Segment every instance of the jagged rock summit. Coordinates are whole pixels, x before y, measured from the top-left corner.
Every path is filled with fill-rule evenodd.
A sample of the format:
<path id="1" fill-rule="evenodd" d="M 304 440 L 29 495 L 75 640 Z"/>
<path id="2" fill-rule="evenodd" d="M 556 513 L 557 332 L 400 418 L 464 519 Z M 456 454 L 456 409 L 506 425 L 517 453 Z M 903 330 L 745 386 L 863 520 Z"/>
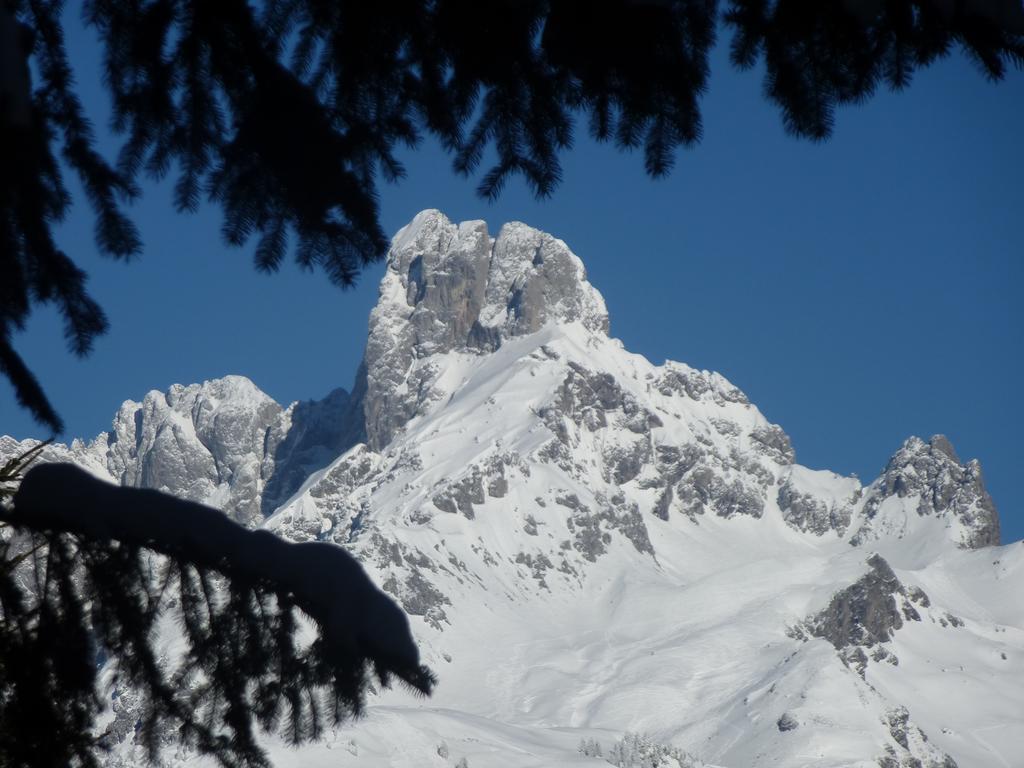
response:
<path id="1" fill-rule="evenodd" d="M 70 445 L 55 444 L 44 450 L 43 461 L 73 461 L 97 476 L 125 486 L 156 489 L 216 507 L 241 523 L 256 526 L 313 471 L 329 463 L 362 432 L 353 423 L 351 398 L 344 389 L 337 389 L 318 402 L 296 402 L 284 409 L 245 376 L 232 375 L 188 386 L 174 384 L 166 392 L 150 391 L 139 402 L 126 400 L 114 416 L 111 430 L 88 441 L 76 440 Z M 0 457 L 23 452 L 33 441 L 18 441 L 0 436 Z"/>
<path id="2" fill-rule="evenodd" d="M 331 541 L 349 549 L 410 616 L 424 655 L 442 681 L 428 707 L 384 694 L 366 720 L 299 754 L 274 752 L 278 764 L 447 765 L 466 757 L 471 767 L 591 764 L 599 743 L 606 753 L 640 743 L 625 732 L 648 732 L 661 765 L 910 767 L 1013 765 L 1024 731 L 1016 712 L 1024 711 L 1024 546 L 999 546 L 998 517 L 975 461 L 962 463 L 944 437 L 907 439 L 872 484 L 799 465 L 789 438 L 724 377 L 674 362 L 656 366 L 609 337 L 606 307 L 579 260 L 562 241 L 519 223 L 505 225 L 493 239 L 482 222 L 453 223 L 436 211 L 424 211 L 394 237 L 365 352 L 351 395 L 340 390 L 319 402 L 279 407 L 241 376 L 153 393 L 123 406 L 109 435 L 48 450 L 50 459 L 75 461 L 116 482 L 156 487 L 219 506 L 237 518 L 297 540 Z M 0 457 L 22 447 L 3 437 Z M 134 747 L 127 734 L 117 755 L 130 756 Z"/>
<path id="3" fill-rule="evenodd" d="M 365 406 L 367 443 L 376 450 L 386 445 L 417 408 L 416 385 L 431 369 L 416 362 L 455 350 L 482 353 L 494 352 L 505 340 L 538 332 L 546 323 L 579 323 L 595 333 L 608 333 L 608 316 L 602 296 L 587 282 L 583 264 L 562 241 L 519 222 L 504 225 L 496 238 L 489 237 L 485 221 L 453 223 L 437 210 L 423 211 L 395 235 L 387 260 L 387 270 L 380 286 L 380 299 L 371 314 L 364 368 L 366 377 Z"/>

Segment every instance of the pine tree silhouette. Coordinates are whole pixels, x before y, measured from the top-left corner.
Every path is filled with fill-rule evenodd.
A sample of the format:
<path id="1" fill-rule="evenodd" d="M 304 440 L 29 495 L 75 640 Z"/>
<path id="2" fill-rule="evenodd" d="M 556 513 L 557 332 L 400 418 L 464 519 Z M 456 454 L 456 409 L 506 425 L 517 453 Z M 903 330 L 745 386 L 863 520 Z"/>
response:
<path id="1" fill-rule="evenodd" d="M 116 739 L 117 720 L 105 730 L 97 729 L 97 716 L 105 710 L 96 685 L 101 662 L 112 661 L 121 687 L 143 698 L 128 725 L 155 763 L 161 749 L 178 743 L 214 757 L 226 768 L 270 765 L 256 740 L 256 730 L 279 731 L 295 744 L 318 738 L 325 727 L 360 713 L 374 680 L 387 687 L 394 677 L 416 692 L 430 694 L 434 675 L 421 665 L 404 612 L 373 585 L 357 563 L 340 547 L 323 543 L 292 544 L 264 531 L 248 531 L 217 511 L 154 491 L 112 487 L 71 465 L 42 464 L 21 477 L 22 469 L 44 449 L 42 445 L 0 467 L 0 518 L 7 526 L 0 550 L 0 762 L 11 768 L 93 766 Z M 159 636 L 166 640 L 172 615 L 180 616 L 181 659 L 161 657 L 155 644 Z M 302 642 L 299 629 L 312 624 L 314 641 Z"/>
<path id="2" fill-rule="evenodd" d="M 0 369 L 38 421 L 59 433 L 61 421 L 10 342 L 35 302 L 55 302 L 65 318 L 65 334 L 72 352 L 85 355 L 107 322 L 85 290 L 85 275 L 55 244 L 51 231 L 71 205 L 57 154 L 79 178 L 96 214 L 96 242 L 102 254 L 127 259 L 141 252 L 140 236 L 120 207 L 138 194 L 137 178 L 175 173 L 175 207 L 194 211 L 204 197 L 223 208 L 225 241 L 238 246 L 256 237 L 255 267 L 274 272 L 290 251 L 302 266 L 322 269 L 333 283 L 348 287 L 366 264 L 382 257 L 387 244 L 378 217 L 376 179 L 399 180 L 405 171 L 393 152 L 432 134 L 452 153 L 455 172 L 473 175 L 491 146 L 498 159 L 480 178 L 478 193 L 493 199 L 512 175 L 520 175 L 540 198 L 552 194 L 562 176 L 559 155 L 572 144 L 576 119 L 585 118 L 591 136 L 624 149 L 642 148 L 646 170 L 654 177 L 670 172 L 677 148 L 697 143 L 702 133 L 699 101 L 708 83 L 708 59 L 721 19 L 732 34 L 732 63 L 744 69 L 764 60 L 766 96 L 779 106 L 785 126 L 792 134 L 820 141 L 831 134 L 836 106 L 864 101 L 882 84 L 903 89 L 916 71 L 960 47 L 993 81 L 1003 78 L 1009 65 L 1024 66 L 1024 11 L 1019 0 L 729 0 L 656 0 L 496 0 L 385 0 L 369 3 L 320 0 L 272 0 L 254 5 L 244 0 L 87 0 L 83 16 L 99 33 L 106 82 L 113 100 L 113 126 L 126 137 L 116 165 L 97 154 L 93 132 L 75 92 L 57 0 L 4 0 L 0 5 L 0 286 Z M 31 91 L 28 61 L 41 81 Z"/>

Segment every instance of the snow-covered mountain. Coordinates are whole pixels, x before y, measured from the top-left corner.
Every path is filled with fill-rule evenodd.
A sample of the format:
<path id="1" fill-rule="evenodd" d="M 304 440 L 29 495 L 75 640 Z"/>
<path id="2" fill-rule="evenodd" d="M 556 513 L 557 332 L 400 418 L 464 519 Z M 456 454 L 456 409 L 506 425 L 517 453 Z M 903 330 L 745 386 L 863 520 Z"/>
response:
<path id="1" fill-rule="evenodd" d="M 1014 766 L 1024 742 L 1024 545 L 999 546 L 999 522 L 976 461 L 962 463 L 945 437 L 906 440 L 872 484 L 796 464 L 789 438 L 722 376 L 670 361 L 657 367 L 610 338 L 606 305 L 565 243 L 518 222 L 491 238 L 483 221 L 454 224 L 437 211 L 424 211 L 395 236 L 371 322 L 366 353 L 352 393 L 282 408 L 241 376 L 153 393 L 121 407 L 110 434 L 48 449 L 49 459 L 73 461 L 114 482 L 158 488 L 222 508 L 235 518 L 297 540 L 324 539 L 348 548 L 409 614 L 426 660 L 441 680 L 433 699 L 413 702 L 395 691 L 382 694 L 366 719 L 296 753 L 270 742 L 277 765 L 397 765 L 550 766 L 595 764 L 595 744 L 618 759 L 663 743 L 662 765 L 781 766 Z M 26 447 L 0 437 L 0 457 Z"/>

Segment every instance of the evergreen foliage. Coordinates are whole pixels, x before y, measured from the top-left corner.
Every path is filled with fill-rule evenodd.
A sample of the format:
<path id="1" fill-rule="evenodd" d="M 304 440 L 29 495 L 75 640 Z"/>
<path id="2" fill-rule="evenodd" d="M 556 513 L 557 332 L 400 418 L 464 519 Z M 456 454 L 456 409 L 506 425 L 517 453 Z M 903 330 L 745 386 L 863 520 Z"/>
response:
<path id="1" fill-rule="evenodd" d="M 141 251 L 138 233 L 119 207 L 138 193 L 137 178 L 176 173 L 175 204 L 180 211 L 194 210 L 205 197 L 223 209 L 226 242 L 239 246 L 256 237 L 256 268 L 273 272 L 290 250 L 304 268 L 321 268 L 338 286 L 352 285 L 364 264 L 382 257 L 387 244 L 378 219 L 376 180 L 398 181 L 405 172 L 394 151 L 432 134 L 452 153 L 455 172 L 476 173 L 490 147 L 497 160 L 480 178 L 478 193 L 493 199 L 511 177 L 519 174 L 539 197 L 551 194 L 562 176 L 558 155 L 572 145 L 576 120 L 585 119 L 590 135 L 624 149 L 642 148 L 646 170 L 655 177 L 671 170 L 676 150 L 701 139 L 700 99 L 707 85 L 709 56 L 721 18 L 732 32 L 732 61 L 743 68 L 764 60 L 766 96 L 779 106 L 786 128 L 796 136 L 825 139 L 832 130 L 836 105 L 865 100 L 880 84 L 902 89 L 916 70 L 960 47 L 995 81 L 1024 61 L 1024 13 L 1018 0 L 728 0 L 650 0 L 496 0 L 381 0 L 373 3 L 324 0 L 222 0 L 87 0 L 83 15 L 101 36 L 105 77 L 114 102 L 113 127 L 126 137 L 116 165 L 97 154 L 92 130 L 76 94 L 64 45 L 60 0 L 2 0 L 0 12 L 0 217 L 0 369 L 41 424 L 60 432 L 61 421 L 10 341 L 35 302 L 55 302 L 64 315 L 69 348 L 82 355 L 107 325 L 102 312 L 84 289 L 85 274 L 54 244 L 52 230 L 71 204 L 62 174 L 67 168 L 80 178 L 96 214 L 96 242 L 101 253 L 127 259 Z M 28 61 L 40 79 L 30 90 Z"/>
<path id="2" fill-rule="evenodd" d="M 603 757 L 603 752 L 600 742 L 594 739 L 581 739 L 578 748 L 578 752 L 583 755 L 589 757 Z"/>
<path id="3" fill-rule="evenodd" d="M 655 741 L 647 735 L 627 732 L 619 741 L 615 742 L 609 750 L 606 761 L 617 768 L 701 768 L 704 764 L 676 747 Z"/>
<path id="4" fill-rule="evenodd" d="M 212 565 L 199 545 L 170 546 L 157 528 L 148 547 L 118 525 L 116 514 L 87 518 L 79 525 L 52 526 L 61 503 L 43 509 L 10 497 L 23 469 L 43 448 L 39 446 L 0 469 L 0 519 L 7 521 L 0 549 L 0 765 L 16 768 L 63 768 L 69 765 L 98 766 L 101 755 L 119 739 L 117 719 L 104 731 L 97 731 L 97 718 L 105 709 L 96 680 L 102 664 L 112 660 L 120 689 L 131 688 L 143 701 L 125 726 L 155 763 L 162 748 L 178 743 L 215 758 L 224 768 L 269 766 L 256 740 L 256 728 L 279 732 L 295 744 L 318 738 L 324 727 L 359 713 L 373 678 L 387 686 L 394 675 L 415 691 L 429 694 L 434 680 L 430 672 L 391 650 L 409 637 L 392 636 L 383 644 L 367 642 L 359 627 L 366 618 L 353 611 L 342 634 L 301 588 L 270 566 L 255 575 L 228 554 Z M 182 542 L 197 537 L 225 538 L 213 525 L 191 526 L 187 515 L 162 514 L 183 531 Z M 182 652 L 177 659 L 161 655 L 154 644 L 159 631 L 165 638 L 177 616 Z M 127 494 L 128 509 L 145 515 L 144 495 L 159 493 L 109 487 L 108 494 Z M 36 482 L 48 485 L 61 473 L 84 473 L 70 466 L 47 465 L 48 476 Z M 70 483 L 88 515 L 89 485 Z M 215 511 L 198 508 L 247 536 L 262 535 L 243 530 Z M 354 593 L 365 587 L 348 573 L 342 587 Z M 182 510 L 191 503 L 163 497 Z M 329 582 L 317 585 L 329 593 L 336 585 Z M 331 547 L 337 557 L 349 557 L 339 548 Z M 395 612 L 401 611 L 380 595 Z"/>

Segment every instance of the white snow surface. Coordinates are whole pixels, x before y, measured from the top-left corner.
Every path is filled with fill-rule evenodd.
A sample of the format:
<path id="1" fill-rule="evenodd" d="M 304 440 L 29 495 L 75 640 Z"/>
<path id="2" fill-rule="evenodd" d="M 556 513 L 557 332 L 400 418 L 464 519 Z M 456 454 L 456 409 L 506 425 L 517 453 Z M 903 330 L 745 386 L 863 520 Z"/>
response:
<path id="1" fill-rule="evenodd" d="M 1024 733 L 1024 543 L 985 546 L 992 522 L 976 463 L 960 464 L 943 439 L 908 441 L 873 484 L 796 464 L 787 437 L 722 376 L 673 362 L 657 366 L 608 337 L 604 302 L 564 243 L 521 224 L 508 225 L 492 240 L 480 221 L 454 225 L 436 211 L 425 211 L 395 236 L 367 353 L 394 359 L 417 310 L 410 269 L 444 269 L 446 253 L 487 259 L 478 322 L 501 330 L 492 349 L 451 342 L 401 356 L 402 366 L 385 384 L 389 399 L 406 409 L 387 443 L 374 450 L 360 442 L 308 477 L 279 508 L 262 510 L 265 527 L 294 540 L 331 540 L 355 553 L 374 580 L 407 609 L 425 662 L 436 671 L 440 684 L 428 701 L 390 690 L 374 697 L 364 719 L 337 727 L 321 742 L 295 750 L 269 735 L 266 742 L 275 766 L 455 766 L 462 758 L 470 768 L 602 765 L 576 748 L 582 740 L 598 741 L 605 756 L 628 731 L 687 752 L 693 766 L 820 768 L 891 766 L 1002 768 L 1021 765 Z M 891 568 L 899 588 L 881 602 L 900 616 L 887 637 L 838 649 L 814 624 L 874 571 L 868 560 L 877 552 Z M 544 248 L 567 253 L 580 287 L 569 308 L 545 304 L 540 329 L 514 333 L 508 297 Z M 51 458 L 72 460 L 115 480 L 105 435 L 93 443 L 51 449 Z M 268 410 L 257 389 L 233 378 L 217 406 Z M 252 486 L 266 482 L 261 456 L 233 464 Z M 170 750 L 172 764 L 199 765 L 210 761 Z M 127 741 L 110 763 L 131 762 L 135 748 Z M 208 488 L 209 503 L 232 491 L 232 478 L 221 472 L 228 491 Z M 17 447 L 3 437 L 0 456 Z M 430 323 L 447 321 L 436 305 Z M 174 388 L 176 402 L 193 390 Z"/>

